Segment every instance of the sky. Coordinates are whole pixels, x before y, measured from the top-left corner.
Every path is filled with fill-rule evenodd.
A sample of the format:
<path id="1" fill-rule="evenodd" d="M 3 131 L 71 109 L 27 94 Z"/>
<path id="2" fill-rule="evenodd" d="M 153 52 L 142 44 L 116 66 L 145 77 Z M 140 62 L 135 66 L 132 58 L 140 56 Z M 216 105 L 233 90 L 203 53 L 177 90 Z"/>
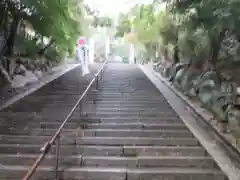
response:
<path id="1" fill-rule="evenodd" d="M 107 15 L 115 17 L 117 17 L 118 14 L 122 12 L 126 12 L 132 7 L 136 4 L 147 4 L 152 2 L 152 0 L 85 0 L 85 4 L 86 3 L 91 7 L 101 12 L 100 13 L 100 14 Z"/>

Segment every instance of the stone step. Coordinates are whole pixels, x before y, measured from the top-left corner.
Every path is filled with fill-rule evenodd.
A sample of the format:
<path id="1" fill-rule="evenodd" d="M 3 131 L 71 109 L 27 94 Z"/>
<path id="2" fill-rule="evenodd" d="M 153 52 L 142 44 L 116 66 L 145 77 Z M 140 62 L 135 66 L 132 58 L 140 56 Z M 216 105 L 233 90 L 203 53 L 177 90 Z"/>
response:
<path id="1" fill-rule="evenodd" d="M 78 137 L 95 137 L 93 136 L 102 137 L 193 137 L 192 133 L 190 131 L 186 130 L 152 130 L 124 129 L 84 129 L 78 128 L 76 129 L 63 129 L 62 133 L 61 133 L 64 138 L 64 136 L 71 137 L 71 136 Z M 54 133 L 58 130 L 56 129 L 30 129 L 26 130 L 12 130 L 11 132 L 7 131 L 6 133 L 0 133 L 3 134 L 16 135 L 37 136 L 49 136 L 54 135 Z"/>
<path id="2" fill-rule="evenodd" d="M 104 106 L 108 105 L 108 107 L 113 107 L 110 105 L 119 105 L 123 106 L 124 105 L 129 106 L 133 106 L 138 105 L 146 107 L 157 107 L 157 106 L 161 107 L 162 105 L 161 106 L 161 101 L 153 101 L 155 102 L 148 101 L 144 101 L 140 102 L 132 101 L 128 100 L 130 101 L 117 100 L 119 101 L 109 100 L 98 100 L 94 99 L 95 104 L 100 105 L 106 105 Z M 91 103 L 90 101 L 89 103 Z"/>
<path id="3" fill-rule="evenodd" d="M 116 119 L 115 117 L 102 117 L 104 118 L 96 117 L 91 117 L 87 115 L 88 116 L 82 116 L 80 117 L 80 121 L 88 121 L 92 122 L 97 121 L 104 123 L 130 123 L 128 122 L 135 123 L 154 123 L 154 121 L 156 125 L 156 122 L 167 124 L 167 123 L 172 124 L 183 124 L 182 120 L 179 119 L 175 117 L 170 116 L 165 118 L 161 117 L 138 117 L 132 118 L 124 117 L 120 117 Z M 72 123 L 72 120 L 71 121 Z"/>
<path id="4" fill-rule="evenodd" d="M 81 122 L 81 118 L 78 123 L 76 123 L 70 122 L 65 125 L 64 128 L 69 129 L 79 129 L 77 128 L 86 129 L 135 129 L 154 130 L 162 130 L 160 129 L 169 130 L 187 130 L 186 126 L 184 124 L 180 123 L 172 123 L 164 122 L 160 124 L 154 123 L 139 122 L 135 122 L 127 123 L 122 122 L 101 123 Z M 27 125 L 23 128 L 21 129 L 31 129 L 35 128 L 46 129 L 55 129 L 59 128 L 62 123 L 62 121 L 60 122 L 32 122 Z"/>
<path id="5" fill-rule="evenodd" d="M 112 167 L 128 167 L 133 168 L 160 167 L 167 168 L 165 167 L 197 168 L 201 168 L 205 169 L 207 168 L 214 169 L 215 164 L 212 158 L 208 157 L 201 157 L 179 156 L 141 156 L 133 157 L 111 156 L 92 156 L 74 155 L 69 156 L 60 156 L 59 161 L 60 165 L 69 166 L 81 166 Z M 38 156 L 33 154 L 20 154 L 12 155 L 0 154 L 0 159 L 1 165 L 29 165 L 33 165 Z M 46 155 L 42 164 L 40 165 L 51 165 L 55 164 L 56 160 L 55 155 Z"/>
<path id="6" fill-rule="evenodd" d="M 139 87 L 138 89 L 134 88 L 128 88 L 120 87 L 112 88 L 102 87 L 100 86 L 97 92 L 106 92 L 104 91 L 108 92 L 110 91 L 114 93 L 124 92 L 133 93 L 137 92 L 146 93 L 150 91 L 140 91 Z"/>
<path id="7" fill-rule="evenodd" d="M 95 114 L 96 115 L 100 117 L 127 117 L 131 116 L 135 117 L 135 118 L 139 116 L 144 117 L 167 117 L 171 116 L 173 117 L 177 117 L 177 115 L 175 113 L 171 112 L 163 113 L 165 112 L 157 112 L 153 113 L 143 112 L 126 112 L 128 113 L 120 112 L 113 112 L 109 111 L 111 112 L 104 111 L 106 112 L 98 111 L 91 111 L 86 113 L 90 116 L 91 116 Z"/>
<path id="8" fill-rule="evenodd" d="M 97 97 L 93 99 L 95 100 L 95 101 L 100 103 L 103 102 L 112 102 L 114 104 L 123 102 L 128 103 L 135 103 L 133 104 L 139 103 L 143 104 L 148 103 L 157 103 L 159 104 L 162 99 L 154 98 L 144 98 L 146 99 L 137 98 L 131 97 L 133 98 L 122 98 L 108 97 L 110 98 L 104 97 Z"/>
<path id="9" fill-rule="evenodd" d="M 137 146 L 133 145 L 125 146 L 109 145 L 105 146 L 99 145 L 94 145 L 90 146 L 84 145 L 61 145 L 60 150 L 61 154 L 68 155 L 80 155 L 78 154 L 89 156 L 129 156 L 133 157 L 138 156 L 199 156 L 206 156 L 207 154 L 203 148 L 199 146 L 173 146 L 175 147 L 169 146 Z M 40 154 L 40 150 L 43 144 L 36 145 L 24 144 L 0 144 L 0 153 L 5 154 L 27 154 L 25 153 L 34 154 Z M 54 145 L 50 150 L 50 154 L 55 154 L 56 148 Z"/>
<path id="10" fill-rule="evenodd" d="M 57 118 L 58 119 L 64 119 L 65 116 L 67 116 L 72 108 L 72 107 L 66 110 L 62 111 L 58 111 L 58 113 L 48 113 L 53 111 L 51 109 L 47 111 L 39 112 L 28 112 L 23 110 L 20 112 L 15 111 L 11 113 L 7 112 L 1 112 L 0 115 L 0 120 L 8 120 L 19 119 L 29 121 L 45 119 Z M 76 109 L 76 111 L 78 110 L 80 109 Z"/>
<path id="11" fill-rule="evenodd" d="M 97 118 L 95 115 L 95 117 L 91 117 L 87 114 L 82 113 L 84 114 L 82 115 L 77 117 L 77 116 L 72 117 L 69 121 L 69 124 L 90 123 L 88 124 L 95 123 L 129 123 L 129 122 L 133 123 L 154 124 L 158 123 L 165 124 L 182 124 L 184 123 L 180 120 L 173 117 L 162 118 L 154 117 L 142 117 L 144 118 L 138 117 L 133 118 L 123 117 L 116 118 L 110 117 Z M 31 122 L 28 124 L 38 124 L 39 127 L 39 124 L 48 124 L 49 122 L 49 121 L 42 120 L 40 121 Z M 56 123 L 61 123 L 64 121 L 61 119 L 55 119 L 50 122 Z"/>
<path id="12" fill-rule="evenodd" d="M 140 86 L 136 84 L 135 85 L 133 84 L 129 86 L 124 85 L 124 84 L 117 86 L 110 86 L 107 84 L 104 85 L 100 83 L 99 85 L 98 92 L 108 92 L 110 91 L 114 93 L 117 92 L 123 92 L 121 91 L 126 92 L 151 92 L 155 93 L 157 92 L 156 89 L 151 88 L 147 89 L 145 87 L 141 86 Z M 117 79 L 116 81 L 118 81 Z"/>
<path id="13" fill-rule="evenodd" d="M 225 178 L 224 174 L 217 170 L 210 169 L 194 168 L 116 168 L 84 167 L 71 167 L 67 168 L 63 167 L 59 167 L 61 176 L 59 178 L 66 180 L 98 180 L 143 180 L 157 179 L 186 180 L 224 180 Z M 30 166 L 2 166 L 0 169 L 0 179 L 19 179 L 23 177 Z M 53 166 L 43 166 L 38 168 L 32 179 L 34 180 L 47 179 L 54 179 L 56 174 Z"/>
<path id="14" fill-rule="evenodd" d="M 127 145 L 150 145 L 171 146 L 195 146 L 199 145 L 199 142 L 194 138 L 189 137 L 165 138 L 142 137 L 77 137 L 73 138 L 72 136 L 70 137 L 66 137 L 66 136 L 61 138 L 61 144 L 72 145 L 70 144 L 85 145 L 120 145 L 118 146 Z M 51 136 L 27 136 L 1 135 L 0 138 L 0 143 L 5 144 L 36 144 L 44 144 L 51 139 Z"/>
<path id="15" fill-rule="evenodd" d="M 107 167 L 111 166 L 112 167 L 128 167 L 132 168 L 139 167 L 139 168 L 144 167 L 183 167 L 181 168 L 186 167 L 205 168 L 213 168 L 214 166 L 214 161 L 209 157 L 188 157 L 180 156 L 176 157 L 166 156 L 148 156 L 128 157 L 124 157 L 104 156 L 100 157 L 92 156 L 84 156 L 83 155 L 81 164 L 84 166 L 88 166 Z"/>
<path id="16" fill-rule="evenodd" d="M 149 94 L 146 92 L 139 92 L 137 91 L 133 92 L 129 92 L 125 91 L 125 92 L 120 91 L 120 92 L 104 91 L 98 91 L 90 93 L 94 96 L 134 96 L 132 95 L 137 96 L 141 96 L 145 97 L 154 96 L 158 96 L 159 98 L 159 94 L 157 93 L 153 93 Z"/>
<path id="17" fill-rule="evenodd" d="M 94 92 L 93 90 L 93 94 L 141 94 L 139 95 L 144 94 L 142 95 L 150 94 L 154 94 L 152 95 L 158 94 L 158 92 L 154 90 L 147 90 L 141 89 L 143 90 L 137 89 L 138 90 L 131 88 L 132 89 L 120 88 L 113 88 L 115 89 L 110 88 L 98 87 L 100 88 L 96 91 Z"/>
<path id="18" fill-rule="evenodd" d="M 169 116 L 171 117 L 162 118 L 164 117 L 143 117 L 139 116 L 141 117 L 130 117 L 132 118 L 124 117 L 119 117 L 117 120 L 120 124 L 122 121 L 126 121 L 131 122 L 133 119 L 133 121 L 138 120 L 147 120 L 145 121 L 152 120 L 158 120 L 165 121 L 163 120 L 169 121 L 167 120 L 172 121 L 176 121 L 181 122 L 183 121 L 175 117 Z M 107 120 L 112 121 L 117 119 L 115 118 L 117 117 L 104 117 L 88 116 L 81 116 L 81 119 L 86 120 L 84 119 L 89 120 L 87 119 L 95 120 Z"/>
<path id="19" fill-rule="evenodd" d="M 76 140 L 77 142 L 77 144 L 90 145 L 135 145 L 150 145 L 173 146 L 195 146 L 199 145 L 199 142 L 194 138 L 167 138 L 139 137 L 84 137 L 80 140 Z"/>
<path id="20" fill-rule="evenodd" d="M 167 130 L 185 130 L 187 129 L 185 125 L 181 124 L 155 124 L 137 123 L 98 123 L 94 124 L 94 123 L 92 124 L 83 124 L 82 127 L 86 129 L 137 129 L 154 130 L 158 130 L 162 129 Z"/>
<path id="21" fill-rule="evenodd" d="M 120 113 L 137 114 L 143 114 L 147 113 L 151 114 L 155 114 L 159 115 L 160 114 L 164 114 L 164 110 L 167 111 L 167 108 L 159 109 L 150 109 L 144 108 L 146 109 L 142 108 L 141 109 L 139 108 L 134 108 L 136 109 L 130 108 L 123 108 L 125 109 L 121 108 L 95 108 L 91 109 L 96 111 L 96 113 L 100 113 L 104 114 L 109 113 L 116 113 L 114 114 Z M 169 113 L 165 113 L 167 114 L 163 116 L 165 116 L 169 114 L 170 114 L 171 117 L 172 113 L 174 116 L 175 114 L 170 112 Z M 175 115 L 174 117 L 176 117 Z"/>
<path id="22" fill-rule="evenodd" d="M 28 114 L 28 112 L 20 111 L 22 112 L 14 112 L 10 113 L 8 112 L 4 112 L 0 114 L 0 119 L 10 119 L 17 118 L 31 120 L 31 119 L 56 118 L 62 118 L 66 116 L 69 112 L 70 111 L 60 112 L 57 114 L 48 114 L 52 111 L 50 110 L 48 110 L 46 111 L 41 112 L 43 113 L 35 112 L 31 114 Z M 119 116 L 121 115 L 122 117 L 131 116 L 129 115 L 134 116 L 138 118 L 138 115 L 140 115 L 144 117 L 158 117 L 156 116 L 163 117 L 170 117 L 168 116 L 177 117 L 175 118 L 179 117 L 172 111 L 166 112 L 162 111 L 154 112 L 156 113 L 140 112 L 128 112 L 126 115 L 123 111 L 122 115 L 121 112 L 112 112 L 112 115 L 106 111 L 102 113 L 101 112 L 100 110 L 96 112 L 97 111 L 93 110 L 89 112 L 88 111 L 89 115 L 94 114 L 96 114 L 108 117 L 111 116 Z M 78 114 L 76 114 L 80 109 L 76 109 L 76 113 L 75 113 L 76 117 Z M 91 109 L 93 109 L 92 107 Z"/>
<path id="23" fill-rule="evenodd" d="M 173 112 L 174 114 L 174 111 L 172 111 L 172 109 L 169 108 L 171 107 L 147 107 L 149 106 L 143 107 L 130 107 L 132 106 L 128 107 L 124 106 L 120 107 L 113 107 L 115 106 L 107 107 L 101 107 L 95 106 L 96 110 L 103 111 L 108 111 L 106 110 L 115 111 L 129 111 L 127 110 L 132 111 L 150 111 L 148 112 L 155 111 L 164 111 L 162 110 L 167 109 Z"/>
<path id="24" fill-rule="evenodd" d="M 130 119 L 132 120 L 122 119 L 124 120 L 115 119 L 111 120 L 113 119 L 103 119 L 99 121 L 102 123 L 116 123 L 120 122 L 125 123 L 129 122 L 134 123 L 138 123 L 153 124 L 159 123 L 166 124 L 183 124 L 183 122 L 179 120 L 167 119 L 163 118 L 165 119 L 154 119 L 156 120 L 152 119 L 147 120 L 145 119 L 139 120 L 135 119 L 137 120 L 134 120 Z"/>
<path id="25" fill-rule="evenodd" d="M 141 117 L 130 117 L 132 118 L 126 117 L 118 117 L 119 122 L 127 120 L 130 120 L 127 122 L 131 122 L 131 120 L 147 120 L 145 121 L 150 120 L 172 120 L 181 122 L 183 121 L 178 118 L 174 116 L 161 116 L 157 117 L 159 116 L 153 116 L 145 117 L 139 116 Z M 83 119 L 91 119 L 106 120 L 113 120 L 117 118 L 112 116 L 103 117 L 99 117 L 93 116 L 85 115 L 80 117 Z"/>
<path id="26" fill-rule="evenodd" d="M 108 82 L 102 81 L 99 85 L 99 87 L 113 89 L 119 88 L 130 89 L 132 88 L 141 91 L 141 87 L 143 87 L 143 86 L 142 82 L 144 81 L 145 85 L 151 85 L 152 84 L 147 81 L 150 81 L 146 79 L 142 79 L 141 81 L 136 82 L 136 80 L 132 81 L 132 83 L 128 83 L 127 81 L 131 80 L 129 79 L 124 79 L 116 78 L 114 81 L 113 79 L 106 81 Z M 150 86 L 149 88 L 150 90 L 154 90 L 153 85 L 152 87 Z M 104 80 L 106 80 L 105 78 Z M 116 82 L 117 80 L 117 84 Z"/>
<path id="27" fill-rule="evenodd" d="M 145 96 L 147 97 L 139 96 L 134 96 L 128 95 L 130 96 L 95 96 L 93 99 L 97 101 L 105 100 L 114 101 L 144 101 L 149 102 L 151 101 L 156 102 L 162 100 L 162 98 L 151 96 Z"/>
<path id="28" fill-rule="evenodd" d="M 130 103 L 132 104 L 128 103 L 124 104 L 125 103 L 115 104 L 114 104 L 110 102 L 108 105 L 107 103 L 101 104 L 94 104 L 94 108 L 95 107 L 100 109 L 103 108 L 103 109 L 110 108 L 144 108 L 142 109 L 149 108 L 156 108 L 156 106 L 157 105 L 152 104 L 154 105 L 150 104 L 136 104 Z M 160 104 L 159 107 L 157 107 L 158 110 L 159 108 L 159 110 L 163 108 L 164 109 L 169 109 L 170 107 L 168 106 L 160 107 Z M 90 103 L 89 104 L 93 105 L 93 103 L 88 102 Z"/>
<path id="29" fill-rule="evenodd" d="M 26 130 L 30 130 L 34 128 L 45 129 L 50 128 L 55 129 L 59 128 L 63 121 L 55 122 L 44 122 L 38 121 L 40 122 L 33 122 L 22 124 L 16 123 L 18 124 L 8 124 L 0 125 L 0 132 L 3 133 L 19 131 Z M 68 123 L 63 127 L 66 128 L 71 129 L 75 129 L 82 126 L 84 126 L 79 123 L 73 122 L 69 123 Z"/>
<path id="30" fill-rule="evenodd" d="M 111 90 L 107 91 L 102 91 L 100 87 L 100 90 L 96 91 L 94 91 L 93 90 L 92 95 L 105 96 L 114 96 L 112 95 L 121 96 L 125 96 L 129 95 L 140 96 L 146 97 L 147 96 L 156 96 L 161 97 L 163 96 L 159 96 L 158 92 L 157 91 L 155 92 L 147 93 L 147 91 L 138 91 L 140 90 L 133 91 L 129 91 L 126 89 L 122 90 L 118 92 L 112 92 Z"/>

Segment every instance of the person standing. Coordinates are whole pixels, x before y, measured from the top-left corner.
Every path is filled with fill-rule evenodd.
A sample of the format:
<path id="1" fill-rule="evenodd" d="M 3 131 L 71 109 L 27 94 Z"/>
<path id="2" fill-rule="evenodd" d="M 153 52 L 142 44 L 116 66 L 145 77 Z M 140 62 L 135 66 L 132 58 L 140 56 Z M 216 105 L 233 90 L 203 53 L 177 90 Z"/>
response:
<path id="1" fill-rule="evenodd" d="M 136 55 L 134 58 L 134 64 L 136 64 Z"/>
<path id="2" fill-rule="evenodd" d="M 89 71 L 88 62 L 87 48 L 84 46 L 78 46 L 77 49 L 77 54 L 78 58 L 80 61 L 82 69 L 82 74 L 83 76 L 90 73 Z"/>

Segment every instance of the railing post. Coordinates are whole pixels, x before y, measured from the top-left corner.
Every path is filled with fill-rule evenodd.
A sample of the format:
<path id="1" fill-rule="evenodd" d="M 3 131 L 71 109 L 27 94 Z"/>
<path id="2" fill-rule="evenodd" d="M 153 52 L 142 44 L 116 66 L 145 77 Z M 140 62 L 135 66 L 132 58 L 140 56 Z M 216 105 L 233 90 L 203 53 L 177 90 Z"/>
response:
<path id="1" fill-rule="evenodd" d="M 105 67 L 103 67 L 102 72 L 102 81 L 104 78 L 104 73 Z"/>
<path id="2" fill-rule="evenodd" d="M 98 90 L 99 85 L 99 81 L 98 83 L 99 79 L 98 75 L 96 75 L 96 90 Z"/>
<path id="3" fill-rule="evenodd" d="M 100 73 L 100 81 L 104 80 L 103 79 L 103 68 Z"/>
<path id="4" fill-rule="evenodd" d="M 82 101 L 80 101 L 79 104 L 79 111 L 81 117 L 82 111 Z"/>
<path id="5" fill-rule="evenodd" d="M 58 135 L 55 142 L 56 142 L 56 160 L 55 169 L 56 175 L 55 173 L 56 179 L 57 180 L 59 179 L 59 161 L 60 147 L 60 135 Z"/>

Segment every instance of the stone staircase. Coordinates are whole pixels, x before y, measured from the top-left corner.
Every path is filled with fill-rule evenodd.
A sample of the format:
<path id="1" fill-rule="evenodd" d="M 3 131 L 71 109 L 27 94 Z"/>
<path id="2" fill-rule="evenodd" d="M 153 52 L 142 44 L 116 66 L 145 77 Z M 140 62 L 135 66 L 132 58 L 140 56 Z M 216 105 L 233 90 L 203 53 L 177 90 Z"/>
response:
<path id="1" fill-rule="evenodd" d="M 66 180 L 228 180 L 211 157 L 187 128 L 163 97 L 136 65 L 131 65 L 112 63 L 107 68 L 103 80 L 99 85 L 99 91 L 92 92 L 88 102 L 84 106 L 84 113 L 80 114 L 79 110 L 77 110 L 62 132 L 60 154 L 60 178 Z M 10 131 L 2 125 L 0 139 L 0 179 L 21 179 L 29 168 L 34 162 L 39 154 L 39 150 L 46 141 L 50 139 L 60 125 L 64 116 L 62 111 L 49 112 L 49 118 L 31 121 L 24 125 L 25 128 L 14 128 Z M 54 146 L 44 160 L 32 178 L 37 180 L 54 179 L 55 175 L 54 169 L 55 165 L 55 151 L 56 147 Z M 53 101 L 60 109 L 64 108 L 64 104 L 67 99 L 63 97 L 58 103 Z M 1 116 L 6 117 L 9 113 L 5 112 Z M 21 114 L 19 111 L 16 116 Z M 50 119 L 54 115 L 55 118 Z"/>

